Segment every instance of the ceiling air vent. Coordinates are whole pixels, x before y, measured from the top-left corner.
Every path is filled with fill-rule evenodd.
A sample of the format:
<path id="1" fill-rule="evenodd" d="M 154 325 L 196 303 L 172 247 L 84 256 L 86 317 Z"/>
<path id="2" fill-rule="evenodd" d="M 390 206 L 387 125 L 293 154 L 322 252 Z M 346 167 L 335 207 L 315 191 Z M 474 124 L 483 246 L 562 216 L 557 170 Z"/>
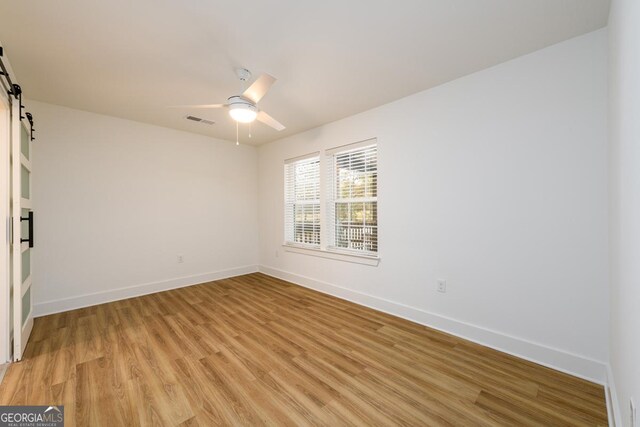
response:
<path id="1" fill-rule="evenodd" d="M 199 117 L 189 115 L 185 117 L 187 118 L 185 119 L 190 120 L 196 122 L 198 122 L 204 124 L 211 125 L 215 124 L 215 122 L 210 120 L 204 119 L 203 119 Z"/>

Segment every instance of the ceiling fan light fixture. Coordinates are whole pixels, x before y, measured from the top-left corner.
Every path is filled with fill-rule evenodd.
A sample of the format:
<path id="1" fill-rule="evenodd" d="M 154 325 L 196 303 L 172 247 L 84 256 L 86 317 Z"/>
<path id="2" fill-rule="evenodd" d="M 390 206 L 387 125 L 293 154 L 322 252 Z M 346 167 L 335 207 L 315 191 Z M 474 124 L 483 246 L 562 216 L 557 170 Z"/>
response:
<path id="1" fill-rule="evenodd" d="M 254 121 L 257 117 L 258 111 L 256 107 L 252 105 L 243 103 L 233 104 L 229 105 L 229 113 L 232 118 L 236 121 L 242 123 L 250 123 Z"/>

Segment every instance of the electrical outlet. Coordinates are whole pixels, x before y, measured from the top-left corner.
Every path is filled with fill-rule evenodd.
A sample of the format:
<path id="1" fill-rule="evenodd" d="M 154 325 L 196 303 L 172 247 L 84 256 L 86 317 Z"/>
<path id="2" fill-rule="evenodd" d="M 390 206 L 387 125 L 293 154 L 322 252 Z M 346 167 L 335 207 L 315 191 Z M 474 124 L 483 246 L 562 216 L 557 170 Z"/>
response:
<path id="1" fill-rule="evenodd" d="M 183 263 L 184 261 L 183 256 L 181 255 L 177 255 L 177 262 L 179 263 Z"/>
<path id="2" fill-rule="evenodd" d="M 636 407 L 633 398 L 631 398 L 629 402 L 630 414 L 630 426 L 633 427 L 638 427 L 638 420 L 637 416 Z"/>
<path id="3" fill-rule="evenodd" d="M 446 293 L 447 291 L 446 284 L 446 280 L 437 280 L 437 291 L 442 293 Z"/>

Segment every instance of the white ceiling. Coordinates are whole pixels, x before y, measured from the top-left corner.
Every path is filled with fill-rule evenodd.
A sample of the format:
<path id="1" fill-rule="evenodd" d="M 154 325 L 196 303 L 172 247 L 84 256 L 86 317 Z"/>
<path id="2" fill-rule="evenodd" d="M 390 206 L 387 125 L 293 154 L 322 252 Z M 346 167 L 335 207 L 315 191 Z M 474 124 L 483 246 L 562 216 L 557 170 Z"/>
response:
<path id="1" fill-rule="evenodd" d="M 288 128 L 280 133 L 256 122 L 251 140 L 247 140 L 247 129 L 241 129 L 241 142 L 261 144 L 375 107 L 606 25 L 609 0 L 325 0 L 312 2 L 299 0 L 101 0 L 1 0 L 0 5 L 0 39 L 27 98 L 208 135 L 235 141 L 235 127 L 225 110 L 178 110 L 165 107 L 177 104 L 221 103 L 242 89 L 232 69 L 239 66 L 249 68 L 256 76 L 266 71 L 279 79 L 259 105 Z M 212 127 L 191 122 L 182 118 L 189 113 L 216 121 Z"/>

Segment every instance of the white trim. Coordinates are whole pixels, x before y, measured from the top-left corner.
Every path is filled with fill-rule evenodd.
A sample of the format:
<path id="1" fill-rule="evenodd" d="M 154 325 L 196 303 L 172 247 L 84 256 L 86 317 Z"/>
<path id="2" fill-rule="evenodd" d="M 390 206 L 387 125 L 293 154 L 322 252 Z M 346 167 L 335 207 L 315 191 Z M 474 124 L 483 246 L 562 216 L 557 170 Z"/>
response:
<path id="1" fill-rule="evenodd" d="M 32 172 L 32 165 L 30 161 L 26 158 L 22 152 L 21 152 L 20 156 L 21 160 L 21 165 L 25 167 L 26 168 L 28 172 Z"/>
<path id="2" fill-rule="evenodd" d="M 376 259 L 380 261 L 380 257 L 379 252 L 374 252 L 355 249 L 344 248 L 340 247 L 332 246 L 327 246 L 325 249 L 327 252 L 340 255 L 370 259 Z M 376 225 L 372 227 L 377 227 Z"/>
<path id="3" fill-rule="evenodd" d="M 21 335 L 22 349 L 23 354 L 28 342 L 29 337 L 34 325 L 33 308 L 31 308 L 31 312 L 27 316 L 26 323 L 22 326 L 21 331 L 22 331 Z"/>
<path id="4" fill-rule="evenodd" d="M 291 158 L 285 159 L 284 162 L 285 165 L 308 159 L 314 158 L 320 156 L 320 151 L 315 151 L 317 152 L 310 153 L 303 155 Z"/>
<path id="5" fill-rule="evenodd" d="M 262 273 L 331 295 L 430 327 L 468 340 L 539 364 L 565 373 L 603 385 L 606 381 L 606 367 L 605 363 L 583 356 L 503 333 L 443 316 L 403 304 L 362 293 L 304 276 L 261 265 L 259 269 Z"/>
<path id="6" fill-rule="evenodd" d="M 607 384 L 605 390 L 605 395 L 608 418 L 609 427 L 622 427 L 622 421 L 619 403 L 612 369 L 610 364 L 606 365 Z"/>
<path id="7" fill-rule="evenodd" d="M 21 209 L 26 209 L 30 210 L 33 208 L 31 199 L 21 198 L 20 201 L 21 199 L 20 206 L 21 204 Z M 19 217 L 21 214 L 20 212 L 20 214 Z"/>
<path id="8" fill-rule="evenodd" d="M 357 153 L 364 154 L 366 159 L 362 165 L 366 169 L 360 172 L 352 171 L 348 176 L 353 174 L 365 176 L 373 171 L 377 177 L 377 166 L 375 168 L 376 172 L 365 166 L 369 161 L 374 160 L 377 165 L 377 138 L 372 138 L 367 140 L 345 145 L 328 151 L 324 159 L 325 177 L 325 207 L 323 211 L 325 218 L 322 247 L 323 250 L 335 251 L 345 253 L 360 253 L 366 256 L 377 256 L 379 251 L 378 244 L 378 222 L 376 218 L 375 225 L 367 224 L 364 217 L 362 224 L 352 224 L 356 226 L 362 226 L 363 237 L 366 228 L 376 231 L 375 246 L 375 252 L 373 247 L 366 248 L 363 241 L 362 249 L 353 248 L 353 242 L 350 235 L 346 240 L 348 248 L 338 248 L 337 226 L 342 225 L 338 218 L 337 211 L 338 204 L 347 204 L 351 212 L 351 204 L 372 203 L 378 210 L 378 197 L 353 197 L 353 193 L 348 195 L 352 197 L 344 197 L 338 193 L 338 189 L 342 188 L 343 178 L 339 171 L 340 167 L 351 167 L 353 158 Z M 348 155 L 348 160 L 338 162 L 338 156 Z M 377 179 L 373 187 L 377 188 Z M 352 193 L 353 187 L 348 192 Z M 368 243 L 373 244 L 373 239 Z M 348 222 L 350 226 L 352 218 Z"/>
<path id="9" fill-rule="evenodd" d="M 27 341 L 30 328 L 23 328 L 22 301 L 22 245 L 20 244 L 21 232 L 21 211 L 28 199 L 21 198 L 22 167 L 20 163 L 21 149 L 21 106 L 14 102 L 12 105 L 11 140 L 12 190 L 11 194 L 12 206 L 12 228 L 13 280 L 13 360 L 17 361 L 21 360 Z M 29 324 L 28 319 L 30 317 L 27 313 L 27 325 Z"/>
<path id="10" fill-rule="evenodd" d="M 5 91 L 0 91 L 0 128 L 5 130 L 0 135 L 0 184 L 0 220 L 0 379 L 4 371 L 3 364 L 10 361 L 11 355 L 11 326 L 14 320 L 10 318 L 10 306 L 12 296 L 10 290 L 10 265 L 9 261 L 11 250 L 10 244 L 11 234 L 11 213 L 9 205 L 11 188 L 9 184 L 10 180 L 10 161 L 11 121 L 10 117 L 11 111 L 11 103 Z"/>
<path id="11" fill-rule="evenodd" d="M 39 317 L 47 315 L 71 310 L 115 301 L 193 285 L 246 274 L 254 273 L 258 271 L 258 266 L 254 265 L 249 265 L 225 270 L 171 279 L 157 282 L 147 283 L 88 294 L 48 301 L 40 303 L 34 305 L 33 312 L 33 317 Z"/>
<path id="12" fill-rule="evenodd" d="M 321 210 L 320 191 L 320 156 L 310 156 L 302 159 L 298 158 L 289 162 L 285 162 L 284 169 L 284 241 L 291 243 L 303 243 L 307 245 L 321 245 L 321 224 L 314 221 L 308 222 L 306 216 L 299 222 L 296 213 L 298 206 L 302 206 L 310 211 L 319 215 Z M 312 200 L 306 198 L 318 196 L 318 199 Z M 297 235 L 298 231 L 302 231 L 302 235 Z"/>
<path id="13" fill-rule="evenodd" d="M 22 292 L 21 298 L 23 298 L 26 293 L 31 286 L 32 284 L 32 275 L 30 274 L 25 280 L 22 285 L 21 294 Z"/>
<path id="14" fill-rule="evenodd" d="M 324 250 L 319 248 L 315 248 L 296 246 L 286 243 L 282 245 L 285 251 L 288 252 L 296 253 L 314 256 L 348 262 L 372 266 L 379 266 L 380 258 L 376 256 L 370 256 L 363 254 L 337 252 L 332 250 Z"/>
<path id="15" fill-rule="evenodd" d="M 325 150 L 325 156 L 332 156 L 339 153 L 342 153 L 359 149 L 376 145 L 377 143 L 377 137 L 373 137 L 368 139 L 335 147 Z"/>

